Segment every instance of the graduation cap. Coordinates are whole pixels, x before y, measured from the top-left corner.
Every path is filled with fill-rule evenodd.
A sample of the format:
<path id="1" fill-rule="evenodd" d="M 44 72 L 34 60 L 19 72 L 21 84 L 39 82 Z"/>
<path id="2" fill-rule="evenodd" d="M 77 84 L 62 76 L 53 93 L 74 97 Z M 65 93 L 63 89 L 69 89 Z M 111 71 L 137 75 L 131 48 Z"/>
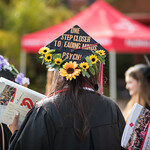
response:
<path id="1" fill-rule="evenodd" d="M 73 78 L 76 79 L 76 75 L 77 77 L 81 72 L 83 76 L 87 76 L 89 78 L 90 76 L 89 71 L 93 76 L 97 70 L 97 68 L 96 64 L 98 61 L 105 65 L 105 59 L 107 52 L 108 51 L 104 48 L 91 37 L 77 25 L 75 25 L 70 29 L 50 43 L 44 47 L 39 50 L 39 54 L 41 54 L 41 58 L 43 59 L 43 63 L 47 64 L 48 69 L 49 67 L 60 71 L 60 75 L 64 77 L 68 80 L 68 79 L 72 80 Z"/>

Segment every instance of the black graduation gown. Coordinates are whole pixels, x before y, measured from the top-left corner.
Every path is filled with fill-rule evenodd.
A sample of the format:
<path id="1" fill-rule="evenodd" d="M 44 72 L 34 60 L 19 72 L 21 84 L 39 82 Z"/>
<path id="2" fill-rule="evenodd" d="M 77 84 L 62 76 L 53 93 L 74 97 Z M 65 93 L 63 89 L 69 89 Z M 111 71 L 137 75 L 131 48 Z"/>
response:
<path id="1" fill-rule="evenodd" d="M 8 146 L 9 140 L 12 134 L 11 133 L 11 132 L 7 126 L 8 125 L 2 124 L 4 132 L 5 146 L 5 150 L 9 149 L 8 148 Z M 2 150 L 2 130 L 0 126 L 0 150 Z"/>
<path id="2" fill-rule="evenodd" d="M 150 106 L 146 103 L 145 108 L 149 110 L 150 110 Z"/>
<path id="3" fill-rule="evenodd" d="M 70 108 L 72 107 L 68 99 L 58 96 L 54 102 L 52 99 L 46 99 L 40 102 L 27 114 L 26 118 L 17 133 L 11 138 L 9 150 L 118 150 L 122 149 L 120 145 L 122 133 L 125 125 L 124 119 L 117 105 L 110 99 L 98 94 L 94 92 L 83 90 L 82 93 L 83 93 L 85 102 L 92 106 L 91 112 L 89 116 L 88 115 L 88 120 L 90 124 L 90 130 L 85 140 L 81 142 L 75 133 L 73 126 L 73 122 L 71 117 L 75 110 Z"/>

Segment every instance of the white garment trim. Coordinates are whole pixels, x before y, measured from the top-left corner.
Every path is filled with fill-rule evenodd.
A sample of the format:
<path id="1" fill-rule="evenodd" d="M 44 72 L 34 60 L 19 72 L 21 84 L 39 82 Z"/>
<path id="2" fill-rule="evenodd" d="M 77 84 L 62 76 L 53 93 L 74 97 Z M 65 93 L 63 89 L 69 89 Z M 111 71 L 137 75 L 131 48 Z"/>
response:
<path id="1" fill-rule="evenodd" d="M 83 87 L 83 89 L 91 91 L 95 91 L 91 88 L 87 87 Z"/>

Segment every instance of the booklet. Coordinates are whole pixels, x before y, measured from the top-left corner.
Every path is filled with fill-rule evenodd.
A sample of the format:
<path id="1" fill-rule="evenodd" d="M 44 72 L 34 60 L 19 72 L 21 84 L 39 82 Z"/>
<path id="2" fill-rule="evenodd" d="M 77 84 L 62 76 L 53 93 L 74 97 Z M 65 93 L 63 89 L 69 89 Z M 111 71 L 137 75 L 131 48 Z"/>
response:
<path id="1" fill-rule="evenodd" d="M 19 124 L 21 124 L 21 123 L 24 119 L 29 110 L 33 107 L 36 102 L 44 98 L 46 96 L 44 95 L 39 93 L 28 88 L 15 83 L 2 77 L 0 77 L 0 122 L 2 122 L 8 125 L 12 123 L 15 113 L 19 112 L 20 113 L 19 120 Z"/>
<path id="2" fill-rule="evenodd" d="M 121 142 L 121 146 L 129 150 L 150 150 L 150 111 L 142 106 L 136 103 L 137 104 L 134 104 L 133 108 L 130 115 L 125 127 L 122 138 Z"/>

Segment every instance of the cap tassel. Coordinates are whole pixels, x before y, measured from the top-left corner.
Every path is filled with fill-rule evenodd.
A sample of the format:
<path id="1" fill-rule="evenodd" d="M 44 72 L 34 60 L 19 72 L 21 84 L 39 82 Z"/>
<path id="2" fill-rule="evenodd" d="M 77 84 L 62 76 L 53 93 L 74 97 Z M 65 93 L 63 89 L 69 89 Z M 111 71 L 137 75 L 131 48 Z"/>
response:
<path id="1" fill-rule="evenodd" d="M 98 92 L 99 94 L 103 94 L 103 64 L 101 63 L 100 62 L 99 73 L 98 86 L 99 87 Z"/>

